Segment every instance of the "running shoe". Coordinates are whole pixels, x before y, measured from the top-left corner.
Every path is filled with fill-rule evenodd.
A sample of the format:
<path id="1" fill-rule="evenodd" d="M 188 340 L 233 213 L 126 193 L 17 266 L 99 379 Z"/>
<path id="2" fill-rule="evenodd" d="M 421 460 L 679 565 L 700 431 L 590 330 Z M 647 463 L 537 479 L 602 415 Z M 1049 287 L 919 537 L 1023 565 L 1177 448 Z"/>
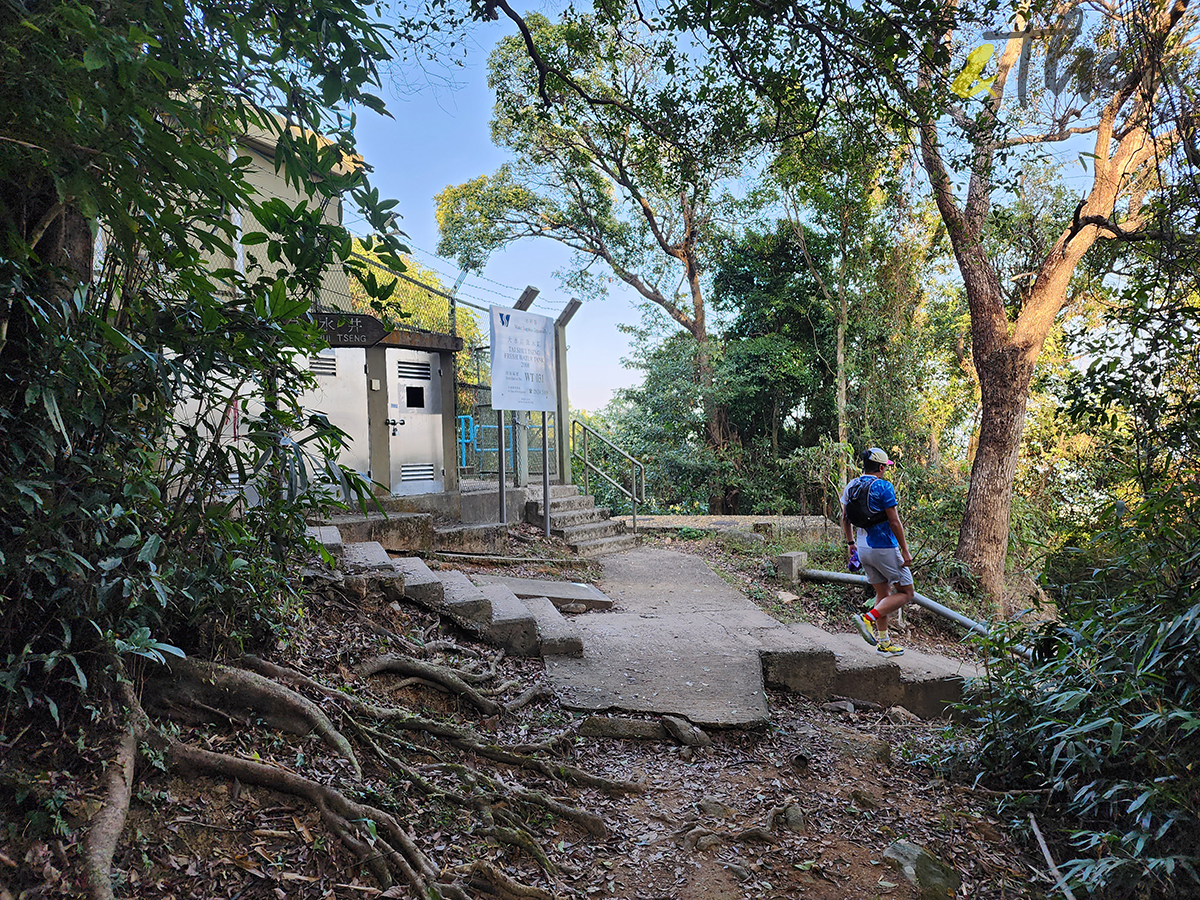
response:
<path id="1" fill-rule="evenodd" d="M 876 651 L 878 654 L 892 657 L 904 654 L 904 649 L 887 638 L 883 638 L 878 641 Z"/>
<path id="2" fill-rule="evenodd" d="M 874 621 L 864 614 L 860 614 L 855 616 L 853 621 L 859 632 L 865 641 L 872 646 L 878 645 L 878 637 Z"/>

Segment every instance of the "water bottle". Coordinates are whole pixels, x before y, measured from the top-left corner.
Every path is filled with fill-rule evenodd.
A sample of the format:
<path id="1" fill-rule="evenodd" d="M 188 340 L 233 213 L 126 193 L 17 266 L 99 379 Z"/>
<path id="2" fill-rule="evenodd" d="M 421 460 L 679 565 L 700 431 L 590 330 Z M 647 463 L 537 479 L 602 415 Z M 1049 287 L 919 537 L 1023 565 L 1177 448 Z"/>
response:
<path id="1" fill-rule="evenodd" d="M 848 568 L 850 572 L 857 572 L 861 567 L 857 546 L 853 546 L 850 551 Z"/>

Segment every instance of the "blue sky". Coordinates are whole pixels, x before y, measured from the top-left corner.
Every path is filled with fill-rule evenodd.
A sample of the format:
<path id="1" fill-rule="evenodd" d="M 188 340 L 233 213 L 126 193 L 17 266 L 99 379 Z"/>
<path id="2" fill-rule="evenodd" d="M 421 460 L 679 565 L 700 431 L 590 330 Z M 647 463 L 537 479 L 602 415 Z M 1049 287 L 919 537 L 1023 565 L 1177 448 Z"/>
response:
<path id="1" fill-rule="evenodd" d="M 359 150 L 373 168 L 373 182 L 382 195 L 396 199 L 415 262 L 439 272 L 446 286 L 453 284 L 459 272 L 454 262 L 433 256 L 438 240 L 434 196 L 446 186 L 494 172 L 507 156 L 490 142 L 489 127 L 493 99 L 486 83 L 486 59 L 498 39 L 516 30 L 509 21 L 475 25 L 469 38 L 466 66 L 451 73 L 461 85 L 456 89 L 429 83 L 422 73 L 407 74 L 414 90 L 402 93 L 390 88 L 385 97 L 394 120 L 361 110 L 356 134 Z M 607 300 L 584 303 L 568 327 L 568 374 L 572 408 L 596 412 L 608 402 L 614 389 L 636 383 L 638 374 L 622 367 L 620 360 L 628 354 L 628 340 L 616 327 L 619 322 L 636 323 L 641 316 L 628 293 L 615 289 Z M 469 275 L 458 296 L 477 305 L 511 306 L 527 284 L 541 291 L 531 311 L 555 318 L 570 297 L 560 291 L 553 273 L 567 263 L 570 255 L 552 240 L 527 239 L 493 255 L 480 276 Z M 352 231 L 362 221 L 349 211 L 346 220 Z"/>

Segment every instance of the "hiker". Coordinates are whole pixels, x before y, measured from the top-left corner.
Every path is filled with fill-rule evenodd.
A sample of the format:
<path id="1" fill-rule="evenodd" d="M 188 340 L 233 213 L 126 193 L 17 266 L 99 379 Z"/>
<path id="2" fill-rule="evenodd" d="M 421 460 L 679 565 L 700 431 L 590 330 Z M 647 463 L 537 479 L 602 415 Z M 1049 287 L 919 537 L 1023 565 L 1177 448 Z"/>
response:
<path id="1" fill-rule="evenodd" d="M 893 463 L 884 450 L 873 446 L 862 454 L 862 475 L 850 482 L 842 493 L 842 526 L 852 559 L 855 551 L 864 573 L 877 594 L 874 607 L 864 614 L 855 616 L 854 623 L 864 639 L 882 655 L 899 656 L 904 650 L 889 639 L 888 631 L 889 615 L 915 599 L 911 569 L 912 559 L 898 514 L 895 490 L 884 474 Z"/>

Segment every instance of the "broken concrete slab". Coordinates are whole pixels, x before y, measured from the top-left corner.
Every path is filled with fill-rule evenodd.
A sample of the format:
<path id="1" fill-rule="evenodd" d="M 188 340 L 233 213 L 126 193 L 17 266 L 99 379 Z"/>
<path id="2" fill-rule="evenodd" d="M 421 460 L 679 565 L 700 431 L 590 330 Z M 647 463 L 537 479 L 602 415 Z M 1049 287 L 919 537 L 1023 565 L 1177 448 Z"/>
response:
<path id="1" fill-rule="evenodd" d="M 712 743 L 711 738 L 701 729 L 682 717 L 670 715 L 663 715 L 662 720 L 663 726 L 670 735 L 681 744 L 691 747 L 709 747 Z"/>
<path id="2" fill-rule="evenodd" d="M 661 721 L 654 721 L 613 716 L 589 716 L 579 725 L 578 734 L 585 737 L 601 737 L 617 739 L 632 739 L 666 741 L 670 736 Z"/>
<path id="3" fill-rule="evenodd" d="M 344 515 L 330 517 L 324 524 L 338 527 L 344 542 L 376 541 L 392 552 L 426 551 L 433 548 L 433 517 L 426 513 L 372 513 L 364 517 L 360 515 Z"/>
<path id="4" fill-rule="evenodd" d="M 707 617 L 682 615 L 647 618 L 635 613 L 584 614 L 571 620 L 583 638 L 584 656 L 572 660 L 546 654 L 546 670 L 557 695 L 568 708 L 598 711 L 617 709 L 632 712 L 681 715 L 701 726 L 750 727 L 767 724 L 768 714 L 757 652 L 747 647 L 729 646 L 729 637 Z"/>
<path id="5" fill-rule="evenodd" d="M 347 574 L 390 573 L 395 572 L 392 560 L 382 545 L 374 541 L 367 541 L 345 544 L 342 561 L 342 568 Z"/>
<path id="6" fill-rule="evenodd" d="M 337 527 L 326 525 L 308 525 L 305 533 L 322 545 L 330 555 L 336 559 L 343 555 L 344 548 L 343 539 Z"/>
<path id="7" fill-rule="evenodd" d="M 765 636 L 762 651 L 764 679 L 768 685 L 802 694 L 814 700 L 823 701 L 836 697 L 858 697 L 886 707 L 899 705 L 925 718 L 947 716 L 948 707 L 962 699 L 965 680 L 978 674 L 974 666 L 909 649 L 899 657 L 882 656 L 855 634 L 832 634 L 802 622 Z"/>
<path id="8" fill-rule="evenodd" d="M 694 556 L 663 550 L 643 548 L 604 558 L 601 587 L 621 611 L 583 614 L 571 620 L 583 636 L 584 654 L 578 659 L 546 658 L 547 672 L 558 697 L 569 707 L 596 711 L 616 709 L 634 712 L 677 715 L 703 727 L 754 727 L 767 724 L 768 714 L 758 650 L 762 634 L 783 627 Z"/>
<path id="9" fill-rule="evenodd" d="M 584 604 L 588 610 L 605 610 L 613 608 L 613 601 L 593 585 L 545 579 L 532 579 L 485 575 L 475 575 L 473 579 L 477 585 L 502 584 L 520 598 L 537 597 L 546 597 L 557 607 L 572 604 Z"/>
<path id="10" fill-rule="evenodd" d="M 406 597 L 423 606 L 430 608 L 440 607 L 443 601 L 444 590 L 441 582 L 421 559 L 414 557 L 392 559 L 393 567 L 403 575 Z"/>
<path id="11" fill-rule="evenodd" d="M 832 696 L 835 670 L 835 653 L 824 644 L 828 634 L 812 625 L 801 623 L 766 633 L 760 653 L 764 680 L 768 686 L 802 694 L 816 700 L 823 700 Z"/>
<path id="12" fill-rule="evenodd" d="M 491 622 L 491 604 L 475 585 L 462 573 L 456 570 L 439 570 L 435 575 L 442 585 L 443 595 L 441 603 L 435 609 L 474 633 L 482 633 Z"/>
<path id="13" fill-rule="evenodd" d="M 485 635 L 490 641 L 503 648 L 511 655 L 528 657 L 540 655 L 541 649 L 536 619 L 527 606 L 508 588 L 499 584 L 479 585 L 479 590 L 491 604 L 491 621 L 485 629 Z"/>
<path id="14" fill-rule="evenodd" d="M 548 669 L 551 657 L 560 660 L 574 659 L 583 655 L 583 644 L 581 636 L 576 627 L 567 621 L 550 600 L 545 597 L 520 598 L 522 602 L 535 619 L 542 655 L 547 658 Z"/>

